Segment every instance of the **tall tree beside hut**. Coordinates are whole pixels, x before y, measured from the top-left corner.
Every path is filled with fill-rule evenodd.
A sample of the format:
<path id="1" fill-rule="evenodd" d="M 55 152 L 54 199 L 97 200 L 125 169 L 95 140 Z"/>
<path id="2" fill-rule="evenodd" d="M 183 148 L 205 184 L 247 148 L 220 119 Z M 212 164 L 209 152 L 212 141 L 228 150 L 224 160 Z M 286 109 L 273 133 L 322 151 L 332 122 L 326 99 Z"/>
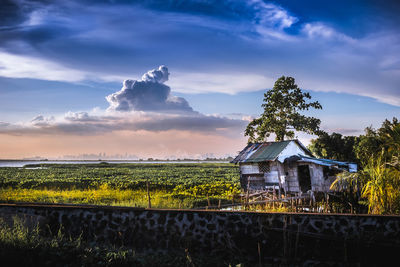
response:
<path id="1" fill-rule="evenodd" d="M 273 88 L 265 93 L 262 106 L 264 110 L 260 117 L 253 120 L 249 123 L 245 131 L 245 136 L 249 137 L 248 142 L 261 142 L 267 139 L 272 133 L 276 135 L 275 141 L 283 141 L 286 137 L 291 139 L 295 137 L 295 131 L 300 131 L 312 134 L 319 135 L 324 132 L 320 129 L 320 120 L 313 117 L 308 117 L 300 113 L 300 111 L 309 110 L 310 108 L 323 109 L 318 101 L 312 102 L 307 101 L 311 99 L 311 95 L 307 92 L 303 92 L 295 83 L 295 78 L 282 76 L 275 83 Z"/>

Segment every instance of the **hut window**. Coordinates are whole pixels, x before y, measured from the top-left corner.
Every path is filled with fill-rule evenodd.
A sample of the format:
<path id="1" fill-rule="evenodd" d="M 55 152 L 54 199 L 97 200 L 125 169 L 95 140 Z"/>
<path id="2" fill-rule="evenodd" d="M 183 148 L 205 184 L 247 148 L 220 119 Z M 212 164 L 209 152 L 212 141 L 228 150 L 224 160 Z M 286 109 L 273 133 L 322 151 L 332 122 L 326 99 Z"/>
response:
<path id="1" fill-rule="evenodd" d="M 259 172 L 262 173 L 266 173 L 270 171 L 269 163 L 267 162 L 260 162 L 259 164 L 258 162 Z"/>

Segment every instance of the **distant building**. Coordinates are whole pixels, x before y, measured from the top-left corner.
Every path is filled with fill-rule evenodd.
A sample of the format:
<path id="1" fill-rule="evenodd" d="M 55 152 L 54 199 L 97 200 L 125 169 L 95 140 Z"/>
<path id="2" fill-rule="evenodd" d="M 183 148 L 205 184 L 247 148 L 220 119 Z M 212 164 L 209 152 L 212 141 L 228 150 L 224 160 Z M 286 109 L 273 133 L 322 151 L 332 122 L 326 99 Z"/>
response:
<path id="1" fill-rule="evenodd" d="M 239 164 L 240 170 L 240 180 L 242 188 L 246 190 L 256 191 L 269 190 L 278 190 L 285 193 L 294 194 L 310 192 L 328 192 L 332 183 L 336 178 L 337 174 L 344 171 L 357 172 L 357 165 L 354 163 L 343 162 L 327 159 L 320 159 L 313 157 L 312 153 L 298 140 L 286 140 L 288 141 L 276 142 L 250 143 L 230 162 Z"/>

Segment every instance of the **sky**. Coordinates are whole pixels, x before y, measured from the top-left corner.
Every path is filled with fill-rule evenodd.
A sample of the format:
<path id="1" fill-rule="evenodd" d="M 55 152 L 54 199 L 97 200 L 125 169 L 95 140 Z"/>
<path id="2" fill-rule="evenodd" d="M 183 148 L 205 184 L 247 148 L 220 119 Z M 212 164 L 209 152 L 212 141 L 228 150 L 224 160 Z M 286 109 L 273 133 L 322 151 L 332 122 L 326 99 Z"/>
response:
<path id="1" fill-rule="evenodd" d="M 299 87 L 321 103 L 323 110 L 311 110 L 305 114 L 321 119 L 321 128 L 329 133 L 336 132 L 346 135 L 360 135 L 367 126 L 379 127 L 384 120 L 400 116 L 400 21 L 398 1 L 356 0 L 319 1 L 207 0 L 145 0 L 141 1 L 117 0 L 104 1 L 84 0 L 49 1 L 0 0 L 0 159 L 35 157 L 60 158 L 66 155 L 95 154 L 129 154 L 144 158 L 193 158 L 234 156 L 248 142 L 243 133 L 248 122 L 262 113 L 263 94 L 273 87 L 274 81 L 283 75 L 294 77 Z M 316 137 L 298 133 L 296 137 L 306 144 Z"/>

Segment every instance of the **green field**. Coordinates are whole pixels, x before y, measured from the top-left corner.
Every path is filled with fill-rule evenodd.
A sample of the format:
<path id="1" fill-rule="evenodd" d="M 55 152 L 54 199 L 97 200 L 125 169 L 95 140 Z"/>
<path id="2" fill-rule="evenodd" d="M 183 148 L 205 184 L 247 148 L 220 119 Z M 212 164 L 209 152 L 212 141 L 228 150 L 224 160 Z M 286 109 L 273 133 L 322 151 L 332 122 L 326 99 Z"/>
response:
<path id="1" fill-rule="evenodd" d="M 178 163 L 156 164 L 123 164 L 102 163 L 98 164 L 53 164 L 27 165 L 23 168 L 0 167 L 0 202 L 34 202 L 115 205 L 143 207 L 148 207 L 148 199 L 147 188 L 149 188 L 151 206 L 158 208 L 192 208 L 231 202 L 234 196 L 240 194 L 239 173 L 237 166 L 227 163 L 202 163 L 184 164 Z"/>

